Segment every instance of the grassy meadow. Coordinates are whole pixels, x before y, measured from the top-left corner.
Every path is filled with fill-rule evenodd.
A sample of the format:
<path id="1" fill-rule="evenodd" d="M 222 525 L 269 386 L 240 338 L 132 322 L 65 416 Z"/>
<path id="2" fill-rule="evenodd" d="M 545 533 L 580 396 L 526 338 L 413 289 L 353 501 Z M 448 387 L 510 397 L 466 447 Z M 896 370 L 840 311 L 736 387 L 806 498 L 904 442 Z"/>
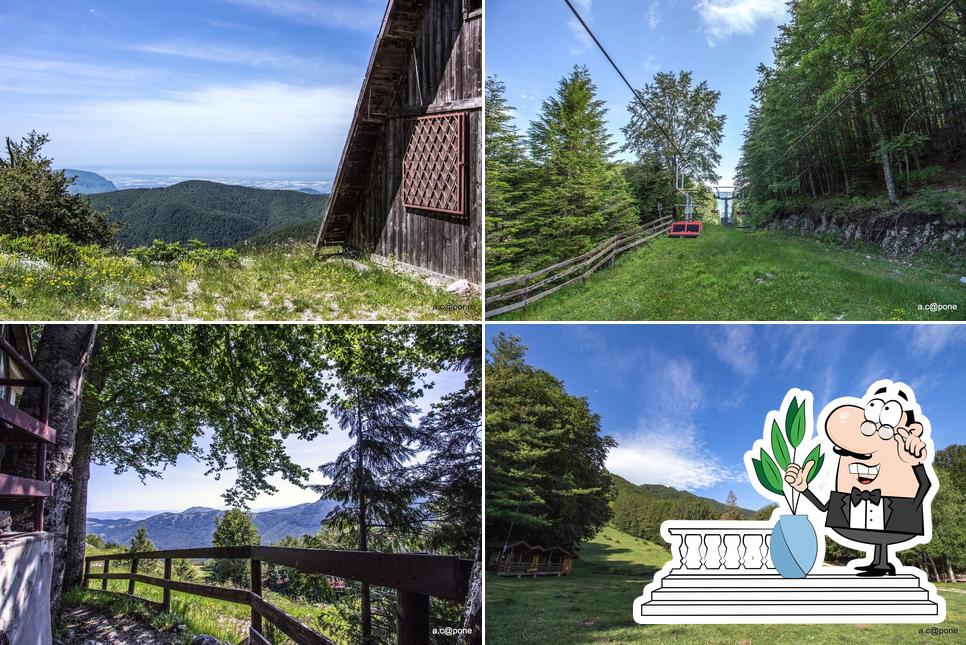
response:
<path id="1" fill-rule="evenodd" d="M 745 232 L 707 223 L 699 239 L 660 238 L 620 257 L 612 268 L 596 272 L 583 283 L 574 285 L 499 318 L 506 320 L 966 320 L 966 284 L 959 283 L 962 267 L 937 259 L 913 265 L 816 239 L 765 231 Z M 931 312 L 927 309 L 932 303 L 956 306 L 956 310 Z"/>
<path id="2" fill-rule="evenodd" d="M 574 645 L 610 643 L 699 643 L 708 645 L 774 643 L 813 643 L 821 645 L 850 645 L 854 643 L 960 643 L 966 631 L 966 585 L 937 584 L 947 604 L 947 620 L 936 627 L 957 629 L 959 633 L 934 636 L 919 633 L 934 624 L 824 625 L 637 625 L 632 618 L 632 601 L 641 595 L 644 586 L 671 556 L 666 548 L 607 527 L 595 538 L 582 546 L 571 577 L 503 578 L 486 574 L 486 617 L 487 643 L 495 645 L 553 643 L 557 645 Z"/>
<path id="3" fill-rule="evenodd" d="M 82 247 L 68 261 L 60 262 L 0 250 L 0 319 L 9 320 L 366 320 L 430 320 L 479 319 L 482 311 L 478 296 L 456 297 L 415 277 L 401 274 L 363 259 L 367 271 L 338 260 L 315 260 L 313 244 L 294 244 L 242 251 L 235 263 L 196 262 L 188 258 L 175 262 L 143 263 L 131 256 L 96 252 L 97 247 Z"/>

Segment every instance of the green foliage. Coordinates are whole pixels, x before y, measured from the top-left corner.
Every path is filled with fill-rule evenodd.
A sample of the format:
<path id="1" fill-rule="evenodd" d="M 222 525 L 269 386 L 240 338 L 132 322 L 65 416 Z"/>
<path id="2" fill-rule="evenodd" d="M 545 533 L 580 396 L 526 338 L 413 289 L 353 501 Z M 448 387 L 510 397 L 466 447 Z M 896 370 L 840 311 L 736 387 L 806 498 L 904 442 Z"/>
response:
<path id="1" fill-rule="evenodd" d="M 115 226 L 109 222 L 106 214 L 92 207 L 85 195 L 70 195 L 69 189 L 74 180 L 65 176 L 64 170 L 52 171 L 51 160 L 40 153 L 49 140 L 48 136 L 32 132 L 18 142 L 6 137 L 6 155 L 0 153 L 0 229 L 4 234 L 16 237 L 38 234 L 60 234 L 79 244 L 111 244 L 116 234 Z"/>
<path id="2" fill-rule="evenodd" d="M 737 499 L 734 500 L 734 508 L 715 500 L 698 497 L 688 492 L 660 485 L 635 485 L 616 475 L 612 474 L 614 497 L 611 506 L 613 513 L 608 524 L 630 535 L 659 544 L 665 544 L 659 530 L 665 520 L 696 519 L 721 519 L 726 513 L 729 517 L 736 515 L 735 519 L 746 518 L 751 512 L 737 507 Z"/>
<path id="3" fill-rule="evenodd" d="M 966 66 L 960 64 L 966 52 L 966 34 L 962 27 L 962 11 L 948 10 L 923 33 L 919 35 L 852 98 L 840 106 L 836 105 L 883 61 L 918 27 L 934 16 L 937 7 L 929 3 L 906 2 L 814 0 L 789 4 L 790 19 L 775 39 L 773 66 L 760 65 L 737 172 L 748 204 L 759 204 L 776 197 L 877 194 L 893 202 L 899 189 L 909 190 L 938 179 L 939 165 L 955 160 L 966 143 L 966 114 L 959 107 L 963 97 L 947 88 L 960 88 L 966 83 Z M 810 127 L 835 106 L 836 110 L 820 127 L 806 135 Z M 936 170 L 912 170 L 930 162 Z"/>
<path id="4" fill-rule="evenodd" d="M 86 539 L 86 544 L 102 550 L 106 548 L 106 544 L 104 539 L 100 535 L 94 534 L 87 534 Z"/>
<path id="5" fill-rule="evenodd" d="M 774 455 L 778 464 L 783 471 L 787 468 L 790 462 L 790 455 L 780 428 L 776 420 L 773 420 L 771 431 L 771 443 Z"/>
<path id="6" fill-rule="evenodd" d="M 7 235 L 0 235 L 0 252 L 14 254 L 21 257 L 31 259 L 37 259 L 47 262 L 56 267 L 75 267 L 81 264 L 85 255 L 96 257 L 102 253 L 97 246 L 81 247 L 72 242 L 66 235 L 58 234 L 39 234 L 34 236 L 24 237 L 14 237 Z"/>
<path id="7" fill-rule="evenodd" d="M 222 517 L 215 519 L 215 528 L 212 538 L 212 545 L 216 547 L 255 545 L 260 544 L 260 537 L 251 514 L 238 509 L 229 509 Z M 239 587 L 247 587 L 250 580 L 250 566 L 248 560 L 240 559 L 219 559 L 212 562 L 210 568 L 212 578 L 219 582 L 227 582 Z"/>
<path id="8" fill-rule="evenodd" d="M 786 422 L 785 431 L 789 442 L 793 449 L 799 446 L 804 437 L 806 429 L 805 409 L 804 402 L 800 405 L 794 397 L 786 416 Z M 793 414 L 789 415 L 792 411 L 794 410 Z M 789 416 L 791 416 L 791 420 L 789 422 Z"/>
<path id="9" fill-rule="evenodd" d="M 635 153 L 641 163 L 658 165 L 673 173 L 676 163 L 680 164 L 686 175 L 697 184 L 717 182 L 719 178 L 715 170 L 722 159 L 717 147 L 721 144 L 726 117 L 715 113 L 721 92 L 711 90 L 705 80 L 694 86 L 691 71 L 682 71 L 677 74 L 662 72 L 655 74 L 653 81 L 637 92 L 638 97 L 648 107 L 647 112 L 638 100 L 630 101 L 627 109 L 631 116 L 628 124 L 622 128 L 627 142 L 625 148 Z M 684 157 L 679 159 L 678 149 Z M 674 143 L 668 142 L 668 135 Z"/>
<path id="10" fill-rule="evenodd" d="M 125 246 L 149 245 L 156 239 L 174 242 L 186 242 L 197 239 L 213 247 L 232 247 L 248 239 L 295 225 L 318 222 L 326 206 L 328 195 L 312 195 L 288 190 L 267 190 L 202 181 L 188 181 L 164 188 L 123 190 L 89 196 L 91 204 L 98 209 L 110 209 L 112 219 L 121 224 L 117 239 Z"/>
<path id="11" fill-rule="evenodd" d="M 766 439 L 770 439 L 774 458 L 766 452 L 764 446 L 760 450 L 759 459 L 751 458 L 756 478 L 765 489 L 777 495 L 784 495 L 784 472 L 794 460 L 794 452 L 803 441 L 807 428 L 807 421 L 805 415 L 805 401 L 800 402 L 794 396 L 785 410 L 784 419 L 785 426 L 783 435 L 777 419 L 773 419 L 770 430 Z M 812 481 L 824 462 L 824 456 L 820 451 L 820 446 L 816 445 L 801 464 L 803 469 L 810 460 L 815 464 L 806 481 Z M 793 492 L 790 504 L 793 514 L 797 506 Z M 791 455 L 788 446 L 792 448 Z M 784 441 L 787 436 L 788 444 Z"/>
<path id="12" fill-rule="evenodd" d="M 606 112 L 586 67 L 575 67 L 569 75 L 561 79 L 556 94 L 544 101 L 538 117 L 530 125 L 526 137 L 521 137 L 512 124 L 512 108 L 506 100 L 504 84 L 491 77 L 487 83 L 487 270 L 489 279 L 533 270 L 586 251 L 605 239 L 638 223 L 637 205 L 619 165 L 613 162 L 613 144 L 604 119 Z"/>
<path id="13" fill-rule="evenodd" d="M 146 529 L 140 526 L 132 538 L 127 549 L 128 553 L 154 552 L 157 548 L 148 535 Z M 155 559 L 144 559 L 138 561 L 138 573 L 145 575 L 156 575 L 160 570 L 160 561 Z"/>
<path id="14" fill-rule="evenodd" d="M 150 247 L 138 247 L 130 249 L 128 254 L 143 265 L 191 263 L 195 265 L 206 266 L 219 266 L 229 268 L 237 268 L 241 266 L 240 259 L 237 251 L 233 249 L 212 249 L 199 240 L 190 240 L 186 245 L 179 242 L 166 242 L 159 240 L 155 240 Z"/>
<path id="15" fill-rule="evenodd" d="M 184 559 L 174 559 L 172 563 L 172 574 L 174 579 L 188 582 L 192 582 L 197 580 L 199 576 L 197 568 L 188 560 Z"/>
<path id="16" fill-rule="evenodd" d="M 567 394 L 561 382 L 545 371 L 527 365 L 525 361 L 526 348 L 519 339 L 501 334 L 494 341 L 487 368 L 486 427 L 486 530 L 491 540 L 524 539 L 534 544 L 571 548 L 598 532 L 610 517 L 611 479 L 604 467 L 607 450 L 617 444 L 611 437 L 600 434 L 600 419 L 589 407 L 586 399 Z"/>

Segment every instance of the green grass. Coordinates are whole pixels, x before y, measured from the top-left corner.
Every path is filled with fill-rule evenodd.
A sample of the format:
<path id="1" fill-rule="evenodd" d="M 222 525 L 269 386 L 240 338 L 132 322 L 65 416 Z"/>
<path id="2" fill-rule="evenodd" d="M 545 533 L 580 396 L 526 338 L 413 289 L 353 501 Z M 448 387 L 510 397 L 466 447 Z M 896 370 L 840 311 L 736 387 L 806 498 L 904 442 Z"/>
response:
<path id="1" fill-rule="evenodd" d="M 608 527 L 592 541 L 583 545 L 570 577 L 504 579 L 488 573 L 486 580 L 486 617 L 487 643 L 495 645 L 512 644 L 540 644 L 569 645 L 607 643 L 695 643 L 710 644 L 805 643 L 850 645 L 854 643 L 959 643 L 966 632 L 966 594 L 948 590 L 966 590 L 966 585 L 937 584 L 947 604 L 947 619 L 938 627 L 958 629 L 958 635 L 934 636 L 920 635 L 919 628 L 929 628 L 931 624 L 827 625 L 637 625 L 631 617 L 633 600 L 641 595 L 644 586 L 670 556 L 666 549 Z"/>
<path id="2" fill-rule="evenodd" d="M 600 271 L 586 280 L 500 318 L 508 320 L 929 320 L 966 319 L 966 285 L 958 283 L 960 275 L 894 261 L 812 239 L 794 237 L 766 231 L 746 233 L 708 223 L 699 239 L 660 238 L 619 258 L 614 267 Z M 956 310 L 933 312 L 918 307 L 933 304 L 956 306 Z"/>
<path id="3" fill-rule="evenodd" d="M 184 261 L 176 265 L 145 265 L 125 256 L 85 256 L 80 263 L 58 266 L 0 253 L 0 320 L 429 320 L 480 319 L 480 299 L 455 297 L 416 278 L 365 262 L 371 269 L 362 273 L 340 261 L 317 261 L 313 256 L 313 245 L 299 244 L 242 252 L 241 267 L 207 266 Z"/>
<path id="4" fill-rule="evenodd" d="M 90 589 L 74 589 L 64 593 L 64 607 L 84 606 L 102 610 L 116 616 L 129 615 L 160 630 L 169 630 L 178 625 L 184 625 L 183 641 L 188 644 L 195 635 L 206 634 L 227 642 L 236 643 L 246 637 L 250 618 L 250 610 L 248 606 L 172 591 L 172 611 L 163 613 L 127 596 L 128 580 L 108 580 L 108 590 L 122 595 L 104 593 L 101 589 L 101 580 L 93 580 Z M 264 590 L 262 595 L 265 600 L 301 622 L 317 630 L 321 608 L 307 603 L 300 603 L 272 591 Z M 161 588 L 138 583 L 134 594 L 140 598 L 161 603 L 163 592 Z M 272 629 L 266 621 L 264 625 L 272 635 L 272 641 L 278 645 L 292 643 L 290 639 Z M 197 575 L 193 582 L 223 586 L 216 583 L 205 583 L 202 568 L 195 566 Z M 97 549 L 88 545 L 86 555 L 96 555 L 118 551 Z M 119 567 L 113 562 L 111 573 L 129 572 L 129 566 Z M 91 572 L 100 572 L 99 565 L 95 565 Z M 160 571 L 146 574 L 160 576 Z"/>

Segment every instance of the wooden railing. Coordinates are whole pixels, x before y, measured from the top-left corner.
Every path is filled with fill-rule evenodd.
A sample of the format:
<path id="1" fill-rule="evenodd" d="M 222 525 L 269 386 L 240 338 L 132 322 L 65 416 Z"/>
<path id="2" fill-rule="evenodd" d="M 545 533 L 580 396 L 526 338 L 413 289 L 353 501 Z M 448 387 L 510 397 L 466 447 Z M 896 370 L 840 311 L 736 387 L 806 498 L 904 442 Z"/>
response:
<path id="1" fill-rule="evenodd" d="M 238 546 L 172 550 L 90 556 L 85 558 L 84 588 L 90 588 L 90 580 L 101 580 L 101 591 L 108 591 L 108 580 L 128 580 L 128 595 L 134 596 L 137 582 L 163 588 L 162 603 L 150 603 L 165 612 L 171 609 L 171 592 L 176 591 L 245 605 L 251 607 L 250 644 L 271 645 L 263 633 L 264 619 L 301 645 L 332 645 L 332 641 L 264 600 L 262 596 L 262 562 L 294 568 L 305 573 L 330 575 L 395 589 L 397 593 L 397 642 L 401 645 L 425 644 L 430 641 L 430 596 L 463 602 L 468 592 L 472 561 L 453 557 L 422 554 L 389 554 L 355 551 L 338 551 L 260 546 Z M 250 559 L 251 579 L 250 590 L 220 587 L 172 579 L 172 559 Z M 141 575 L 138 571 L 140 560 L 159 559 L 164 561 L 164 578 Z M 131 562 L 130 572 L 110 573 L 110 562 L 121 560 Z M 93 562 L 103 562 L 102 573 L 91 573 Z"/>
<path id="2" fill-rule="evenodd" d="M 603 266 L 612 264 L 618 255 L 666 233 L 672 217 L 666 216 L 607 239 L 588 252 L 527 274 L 503 279 L 485 284 L 486 319 L 526 306 L 576 282 L 584 280 Z"/>
<path id="3" fill-rule="evenodd" d="M 0 497 L 34 499 L 33 531 L 44 531 L 44 506 L 46 498 L 52 494 L 52 484 L 46 479 L 46 458 L 48 445 L 56 442 L 56 431 L 48 425 L 50 384 L 19 351 L 4 338 L 0 327 L 0 350 L 10 362 L 16 364 L 19 372 L 27 378 L 13 378 L 10 373 L 0 373 L 0 442 L 34 443 L 37 450 L 34 478 L 23 477 L 0 473 Z M 40 388 L 40 411 L 38 419 L 17 407 L 12 392 L 24 388 Z"/>

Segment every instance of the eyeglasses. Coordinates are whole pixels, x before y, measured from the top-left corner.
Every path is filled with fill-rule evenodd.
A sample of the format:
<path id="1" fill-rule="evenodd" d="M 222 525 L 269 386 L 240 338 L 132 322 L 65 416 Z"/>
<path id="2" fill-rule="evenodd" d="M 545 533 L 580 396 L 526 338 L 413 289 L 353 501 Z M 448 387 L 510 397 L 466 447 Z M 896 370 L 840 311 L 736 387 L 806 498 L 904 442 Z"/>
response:
<path id="1" fill-rule="evenodd" d="M 892 426 L 887 424 L 883 424 L 877 427 L 875 423 L 867 420 L 861 424 L 860 429 L 863 435 L 868 436 L 873 436 L 877 431 L 881 439 L 886 440 L 892 439 L 895 433 L 895 428 Z"/>

